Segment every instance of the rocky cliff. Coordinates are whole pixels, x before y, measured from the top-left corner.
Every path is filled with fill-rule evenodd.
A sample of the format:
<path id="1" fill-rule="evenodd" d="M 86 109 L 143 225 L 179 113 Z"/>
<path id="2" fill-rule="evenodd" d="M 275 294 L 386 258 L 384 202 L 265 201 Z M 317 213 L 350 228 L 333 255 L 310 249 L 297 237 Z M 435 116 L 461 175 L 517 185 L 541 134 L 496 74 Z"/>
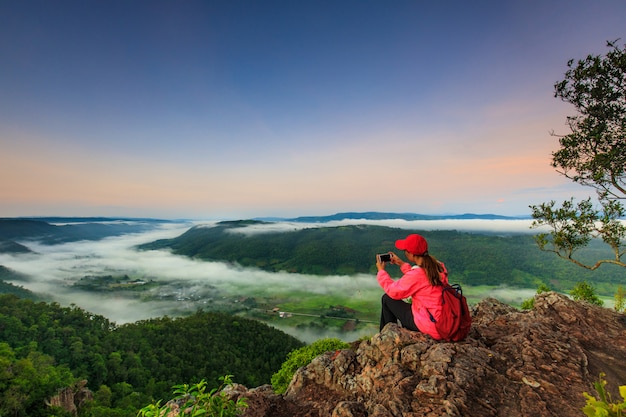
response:
<path id="1" fill-rule="evenodd" d="M 469 337 L 462 343 L 437 342 L 424 334 L 408 331 L 391 324 L 368 340 L 354 342 L 352 348 L 322 355 L 296 373 L 285 395 L 275 395 L 268 385 L 252 389 L 235 385 L 230 395 L 247 398 L 249 406 L 244 415 L 250 417 L 307 417 L 330 416 L 334 417 L 501 416 L 583 416 L 581 409 L 585 403 L 584 391 L 595 394 L 592 385 L 603 371 L 614 399 L 618 399 L 617 386 L 626 384 L 626 316 L 612 310 L 574 301 L 556 293 L 536 295 L 534 310 L 521 311 L 492 299 L 485 299 L 473 308 L 473 327 Z"/>

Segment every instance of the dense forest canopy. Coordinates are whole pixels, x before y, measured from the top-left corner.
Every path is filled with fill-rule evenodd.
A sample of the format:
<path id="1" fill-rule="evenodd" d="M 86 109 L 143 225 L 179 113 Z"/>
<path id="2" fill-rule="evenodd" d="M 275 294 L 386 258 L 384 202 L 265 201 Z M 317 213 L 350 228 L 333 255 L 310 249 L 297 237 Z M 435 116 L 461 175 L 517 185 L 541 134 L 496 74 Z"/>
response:
<path id="1" fill-rule="evenodd" d="M 234 375 L 236 381 L 252 387 L 270 383 L 271 377 L 281 366 L 288 352 L 303 345 L 299 340 L 257 321 L 220 313 L 197 312 L 189 317 L 177 318 L 164 317 L 118 326 L 101 316 L 92 314 L 75 306 L 63 307 L 55 303 L 34 302 L 11 295 L 0 295 L 0 363 L 13 366 L 0 375 L 0 405 L 0 415 L 42 415 L 43 401 L 74 380 L 87 379 L 88 387 L 95 393 L 109 392 L 108 404 L 99 404 L 111 409 L 126 410 L 124 415 L 134 416 L 140 406 L 156 399 L 168 399 L 173 385 L 207 380 L 209 384 L 217 386 L 219 377 L 229 374 Z M 38 387 L 37 392 L 28 391 L 30 386 L 19 372 L 26 364 L 41 373 L 42 381 L 48 375 L 59 383 Z M 21 395 L 30 397 L 28 404 L 17 404 L 13 399 Z M 4 409 L 10 405 L 16 409 Z"/>

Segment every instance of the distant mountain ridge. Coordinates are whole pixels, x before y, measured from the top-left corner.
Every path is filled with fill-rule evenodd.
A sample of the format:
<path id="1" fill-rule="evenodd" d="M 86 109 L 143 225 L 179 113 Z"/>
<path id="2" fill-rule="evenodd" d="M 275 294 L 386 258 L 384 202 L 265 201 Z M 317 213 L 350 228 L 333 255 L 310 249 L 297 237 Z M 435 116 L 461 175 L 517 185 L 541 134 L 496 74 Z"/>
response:
<path id="1" fill-rule="evenodd" d="M 54 244 L 84 240 L 98 240 L 107 237 L 139 232 L 148 230 L 159 224 L 168 221 L 162 220 L 133 220 L 94 218 L 60 218 L 0 218 L 0 252 L 18 251 L 18 244 L 14 240 L 39 240 L 46 244 Z M 62 223 L 57 225 L 52 223 Z"/>
<path id="2" fill-rule="evenodd" d="M 94 217 L 79 217 L 73 216 L 69 217 L 57 216 L 43 216 L 41 217 L 27 217 L 5 218 L 0 218 L 0 220 L 23 220 L 42 221 L 48 223 L 61 223 L 65 224 L 70 223 L 95 223 L 118 222 L 147 222 L 166 223 L 173 222 L 176 220 L 168 220 L 152 218 L 115 217 L 104 217 L 100 216 Z"/>
<path id="3" fill-rule="evenodd" d="M 109 217 L 61 217 L 55 216 L 45 217 L 28 217 L 0 218 L 0 253 L 10 253 L 29 252 L 28 248 L 15 241 L 26 240 L 37 240 L 47 244 L 55 244 L 85 240 L 98 240 L 106 237 L 146 231 L 160 224 L 176 222 L 178 220 L 169 220 L 150 218 Z M 386 220 L 399 219 L 408 221 L 421 220 L 469 220 L 473 219 L 492 220 L 512 220 L 524 218 L 489 214 L 428 215 L 413 213 L 402 213 L 369 211 L 367 212 L 343 212 L 330 215 L 316 216 L 303 216 L 292 218 L 269 217 L 252 219 L 248 221 L 315 223 L 323 223 L 346 220 Z"/>
<path id="4" fill-rule="evenodd" d="M 414 220 L 470 220 L 474 219 L 487 220 L 512 220 L 529 219 L 531 216 L 507 216 L 492 214 L 480 214 L 468 213 L 452 215 L 432 215 L 412 213 L 376 212 L 371 211 L 369 212 L 343 212 L 330 215 L 320 216 L 302 216 L 294 218 L 281 218 L 277 217 L 255 218 L 256 220 L 273 221 L 284 221 L 299 222 L 322 223 L 331 221 L 352 220 L 390 220 L 395 219 L 411 221 Z"/>

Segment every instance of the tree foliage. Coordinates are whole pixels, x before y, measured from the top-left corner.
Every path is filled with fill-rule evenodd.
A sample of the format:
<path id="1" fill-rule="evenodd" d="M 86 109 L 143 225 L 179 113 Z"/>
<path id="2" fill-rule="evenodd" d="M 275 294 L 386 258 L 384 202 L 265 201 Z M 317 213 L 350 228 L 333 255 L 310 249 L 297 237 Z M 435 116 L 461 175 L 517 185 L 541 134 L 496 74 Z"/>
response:
<path id="1" fill-rule="evenodd" d="M 173 400 L 162 406 L 160 400 L 146 406 L 139 411 L 138 416 L 143 417 L 154 417 L 171 416 L 173 415 L 183 417 L 187 416 L 198 417 L 235 417 L 241 415 L 247 406 L 247 401 L 244 397 L 236 400 L 230 399 L 225 390 L 233 386 L 232 375 L 227 375 L 219 379 L 223 382 L 220 386 L 213 389 L 207 392 L 207 384 L 205 379 L 194 385 L 184 384 L 174 386 L 174 393 L 176 396 Z"/>
<path id="2" fill-rule="evenodd" d="M 200 380 L 217 381 L 220 376 L 234 374 L 242 384 L 253 387 L 269 383 L 274 372 L 278 370 L 290 351 L 304 345 L 301 341 L 257 321 L 220 313 L 210 313 L 199 311 L 188 317 L 176 318 L 162 317 L 118 326 L 101 316 L 94 315 L 74 306 L 68 307 L 20 299 L 12 295 L 0 295 L 0 403 L 5 407 L 13 407 L 8 411 L 0 408 L 0 415 L 32 416 L 45 415 L 44 399 L 56 394 L 57 389 L 70 385 L 77 379 L 86 379 L 95 399 L 85 415 L 96 416 L 135 416 L 141 407 L 155 398 L 168 398 L 172 386 Z M 32 407 L 27 414 L 18 414 L 16 407 Z M 209 382 L 207 389 L 215 388 Z"/>
<path id="3" fill-rule="evenodd" d="M 613 48 L 605 56 L 589 55 L 586 59 L 576 62 L 569 60 L 565 79 L 555 84 L 555 96 L 575 106 L 579 114 L 567 118 L 571 133 L 560 138 L 561 149 L 553 153 L 553 166 L 565 176 L 578 183 L 599 189 L 602 193 L 618 198 L 624 198 L 626 191 L 624 172 L 626 168 L 626 145 L 624 141 L 626 129 L 626 48 L 620 49 L 615 42 L 609 42 L 607 46 Z"/>
<path id="4" fill-rule="evenodd" d="M 66 365 L 56 366 L 52 357 L 35 350 L 36 342 L 16 351 L 8 343 L 0 342 L 0 415 L 20 417 L 34 417 L 46 415 L 44 405 L 46 400 L 57 393 L 59 389 L 71 385 L 75 379 Z"/>
<path id="5" fill-rule="evenodd" d="M 587 417 L 622 417 L 626 415 L 626 385 L 619 386 L 619 391 L 622 401 L 614 401 L 606 388 L 607 382 L 604 373 L 600 373 L 600 377 L 593 385 L 598 395 L 598 398 L 584 391 L 583 395 L 586 399 L 586 405 L 581 409 Z"/>
<path id="6" fill-rule="evenodd" d="M 576 115 L 566 117 L 571 133 L 559 137 L 560 149 L 552 153 L 552 165 L 558 172 L 576 183 L 594 188 L 598 196 L 598 207 L 594 207 L 590 198 L 575 205 L 573 199 L 564 202 L 561 208 L 555 208 L 555 201 L 532 206 L 533 227 L 548 226 L 552 231 L 536 235 L 540 249 L 549 251 L 582 267 L 594 270 L 604 263 L 610 263 L 626 267 L 622 258 L 625 252 L 626 227 L 622 220 L 626 215 L 626 211 L 621 201 L 626 197 L 626 46 L 622 49 L 614 42 L 608 42 L 609 52 L 604 55 L 590 55 L 579 61 L 570 60 L 563 80 L 555 84 L 555 97 L 573 105 L 577 111 Z M 592 239 L 600 239 L 612 249 L 612 258 L 603 258 L 590 263 L 581 261 L 575 257 L 577 250 L 588 245 Z"/>
<path id="7" fill-rule="evenodd" d="M 595 288 L 590 284 L 584 281 L 578 283 L 570 292 L 570 293 L 575 301 L 584 301 L 589 303 L 593 305 L 601 306 L 605 303 L 597 296 L 595 292 Z"/>

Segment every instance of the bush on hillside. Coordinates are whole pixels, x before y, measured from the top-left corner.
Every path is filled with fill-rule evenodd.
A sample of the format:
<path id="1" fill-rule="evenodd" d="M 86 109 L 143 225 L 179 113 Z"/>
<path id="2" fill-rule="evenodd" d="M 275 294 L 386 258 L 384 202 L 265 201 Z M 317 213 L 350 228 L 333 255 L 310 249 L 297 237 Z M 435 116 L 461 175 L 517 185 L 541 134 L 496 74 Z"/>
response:
<path id="1" fill-rule="evenodd" d="M 316 341 L 310 345 L 299 348 L 292 351 L 287 355 L 287 358 L 278 371 L 271 377 L 271 383 L 273 388 L 276 393 L 281 394 L 285 392 L 295 373 L 298 369 L 307 365 L 316 357 L 326 352 L 335 350 L 346 349 L 351 345 L 336 338 L 324 338 Z"/>

